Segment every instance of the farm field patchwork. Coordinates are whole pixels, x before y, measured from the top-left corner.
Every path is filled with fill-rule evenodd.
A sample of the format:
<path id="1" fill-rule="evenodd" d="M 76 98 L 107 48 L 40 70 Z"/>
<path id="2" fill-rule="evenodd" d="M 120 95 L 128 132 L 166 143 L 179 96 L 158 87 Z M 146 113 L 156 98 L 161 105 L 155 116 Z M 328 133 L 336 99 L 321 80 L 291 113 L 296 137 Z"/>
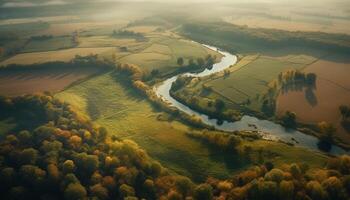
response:
<path id="1" fill-rule="evenodd" d="M 310 101 L 305 90 L 301 91 L 292 91 L 282 94 L 280 94 L 277 100 L 277 115 L 280 115 L 288 110 L 295 112 L 298 120 L 304 123 L 318 123 L 324 121 L 331 123 L 337 126 L 337 138 L 348 143 L 350 142 L 350 135 L 341 127 L 341 115 L 339 111 L 339 105 L 349 105 L 350 99 L 350 81 L 348 75 L 350 72 L 350 63 L 337 62 L 333 61 L 319 60 L 303 70 L 306 72 L 311 72 L 317 74 L 316 90 L 313 91 L 314 100 Z M 330 66 L 333 70 L 328 70 Z"/>
<path id="2" fill-rule="evenodd" d="M 70 88 L 56 95 L 56 97 L 71 104 L 89 117 L 98 124 L 105 127 L 111 132 L 116 133 L 118 138 L 131 139 L 147 150 L 150 155 L 159 160 L 167 167 L 175 172 L 193 177 L 202 178 L 207 175 L 222 177 L 228 176 L 233 171 L 229 167 L 225 166 L 225 162 L 219 162 L 225 158 L 218 155 L 215 159 L 210 159 L 211 155 L 207 148 L 192 140 L 184 134 L 191 129 L 187 126 L 177 121 L 160 120 L 164 117 L 167 118 L 167 114 L 156 110 L 150 105 L 148 101 L 140 96 L 137 92 L 122 84 L 126 80 L 114 80 L 111 74 L 105 74 Z M 206 166 L 205 169 L 200 166 Z"/>
<path id="3" fill-rule="evenodd" d="M 51 51 L 42 52 L 24 53 L 18 54 L 0 63 L 0 66 L 4 66 L 13 64 L 24 65 L 28 65 L 42 63 L 57 61 L 60 61 L 67 62 L 71 60 L 77 55 L 83 56 L 87 56 L 93 54 L 101 54 L 111 52 L 108 54 L 112 54 L 115 50 L 115 48 L 111 47 L 101 47 L 99 48 L 75 48 L 63 50 Z"/>
<path id="4" fill-rule="evenodd" d="M 22 51 L 23 53 L 32 52 L 40 52 L 57 50 L 62 49 L 72 48 L 74 45 L 72 41 L 72 37 L 70 36 L 63 36 L 59 37 L 54 37 L 49 39 L 43 40 L 32 40 L 27 44 L 25 46 Z"/>
<path id="5" fill-rule="evenodd" d="M 337 13 L 337 10 L 330 11 L 330 10 L 319 11 L 319 13 L 315 14 L 315 10 L 309 8 L 305 8 L 305 10 L 295 11 L 291 11 L 283 6 L 277 9 L 276 8 L 272 9 L 270 7 L 268 12 L 259 10 L 259 11 L 248 14 L 242 14 L 242 10 L 237 10 L 234 15 L 228 16 L 223 17 L 223 21 L 234 24 L 251 27 L 252 28 L 265 28 L 292 31 L 324 32 L 329 33 L 348 34 L 350 30 L 350 24 L 345 15 L 341 13 Z"/>
<path id="6" fill-rule="evenodd" d="M 164 36 L 165 35 L 151 34 L 149 41 L 141 43 L 128 47 L 129 52 L 124 56 L 119 59 L 118 58 L 118 62 L 138 65 L 142 69 L 149 72 L 154 69 L 158 70 L 162 73 L 170 73 L 179 68 L 180 67 L 177 63 L 177 58 L 181 57 L 184 58 L 184 62 L 187 63 L 189 59 L 205 58 L 206 56 L 210 54 L 218 59 L 222 56 L 220 54 L 207 48 L 205 48 L 200 44 L 185 40 L 174 37 Z"/>
<path id="7" fill-rule="evenodd" d="M 79 40 L 79 45 L 78 47 L 86 48 L 97 47 L 120 47 L 127 46 L 138 45 L 138 41 L 137 43 L 134 39 L 127 39 L 119 38 L 121 39 L 114 38 L 110 36 L 92 36 L 88 37 L 80 37 Z"/>
<path id="8" fill-rule="evenodd" d="M 236 156 L 224 153 L 207 147 L 208 146 L 186 136 L 187 132 L 196 130 L 176 120 L 171 119 L 169 115 L 152 107 L 150 103 L 137 92 L 128 86 L 124 77 L 117 76 L 117 78 L 113 77 L 110 72 L 74 86 L 66 90 L 55 95 L 58 98 L 69 103 L 96 123 L 107 128 L 110 132 L 115 133 L 118 138 L 125 139 L 132 139 L 148 152 L 152 157 L 158 160 L 166 167 L 176 173 L 188 176 L 197 181 L 203 180 L 208 176 L 212 176 L 221 178 L 230 176 L 230 174 L 248 167 L 235 158 Z M 308 161 L 309 166 L 316 166 L 323 165 L 326 157 L 317 153 L 279 143 L 273 143 L 274 147 L 272 151 L 277 153 L 286 148 L 291 154 L 286 154 L 274 158 L 274 162 L 282 164 L 284 161 L 305 162 L 293 156 L 301 153 L 314 158 Z M 270 143 L 266 141 L 257 141 L 251 143 L 246 140 L 243 144 L 267 148 Z"/>
<path id="9" fill-rule="evenodd" d="M 85 78 L 99 72 L 99 69 L 92 67 L 76 67 L 70 69 L 66 68 L 62 69 L 58 68 L 54 69 L 53 68 L 45 69 L 25 70 L 21 72 L 15 71 L 1 71 L 0 76 L 0 95 L 13 96 L 43 92 L 47 91 L 56 92 L 60 91 L 74 82 Z"/>
<path id="10" fill-rule="evenodd" d="M 205 77 L 199 82 L 195 82 L 186 86 L 183 91 L 187 94 L 192 94 L 192 95 L 214 100 L 218 98 L 222 99 L 227 104 L 226 109 L 238 109 L 237 105 L 241 105 L 249 99 L 251 103 L 246 106 L 256 111 L 260 111 L 262 102 L 258 99 L 267 92 L 270 83 L 277 78 L 279 73 L 289 69 L 301 69 L 316 59 L 299 55 L 280 57 L 274 57 L 254 55 L 242 57 L 239 63 L 233 66 L 229 70 L 229 74 L 220 73 L 215 76 Z M 212 92 L 208 93 L 203 92 L 203 86 L 211 88 Z"/>
<path id="11" fill-rule="evenodd" d="M 86 0 L 0 0 L 0 199 L 60 199 L 71 200 L 86 199 L 209 200 L 350 200 L 350 0 L 281 0 L 204 0 L 165 0 Z"/>

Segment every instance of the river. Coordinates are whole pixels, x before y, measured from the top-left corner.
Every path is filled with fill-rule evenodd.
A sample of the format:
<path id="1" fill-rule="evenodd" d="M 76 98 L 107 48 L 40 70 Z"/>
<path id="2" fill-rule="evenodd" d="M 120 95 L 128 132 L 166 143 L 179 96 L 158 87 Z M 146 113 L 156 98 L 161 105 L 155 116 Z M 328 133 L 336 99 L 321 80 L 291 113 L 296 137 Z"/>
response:
<path id="1" fill-rule="evenodd" d="M 287 129 L 284 127 L 271 121 L 265 120 L 261 120 L 251 116 L 243 116 L 240 121 L 232 122 L 225 121 L 219 126 L 216 119 L 210 119 L 207 115 L 200 113 L 177 101 L 177 100 L 170 96 L 170 91 L 172 84 L 180 75 L 176 75 L 166 80 L 154 88 L 157 96 L 169 104 L 190 115 L 194 115 L 200 118 L 206 124 L 214 127 L 219 130 L 227 131 L 228 132 L 248 130 L 252 131 L 256 131 L 261 134 L 264 139 L 280 140 L 285 142 L 292 143 L 296 146 L 304 147 L 313 150 L 319 151 L 317 144 L 319 140 L 317 137 L 305 134 L 299 131 L 291 129 Z M 223 56 L 220 62 L 213 65 L 212 69 L 206 69 L 199 73 L 190 73 L 180 74 L 195 77 L 200 77 L 207 76 L 211 74 L 219 72 L 236 64 L 238 60 L 236 56 L 212 46 L 206 45 L 202 45 L 208 48 L 217 51 L 223 55 Z M 348 153 L 347 151 L 333 144 L 330 154 L 339 155 Z"/>

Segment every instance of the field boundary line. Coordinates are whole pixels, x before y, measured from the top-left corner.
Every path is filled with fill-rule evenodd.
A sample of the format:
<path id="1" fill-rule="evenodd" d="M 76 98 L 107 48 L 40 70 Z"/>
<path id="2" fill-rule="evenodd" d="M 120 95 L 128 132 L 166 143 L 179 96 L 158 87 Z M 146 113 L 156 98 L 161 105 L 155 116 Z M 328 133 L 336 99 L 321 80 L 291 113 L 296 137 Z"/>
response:
<path id="1" fill-rule="evenodd" d="M 233 73 L 234 73 L 240 70 L 250 64 L 258 59 L 261 55 L 259 53 L 255 58 L 251 60 L 247 63 L 243 65 L 238 68 L 233 70 L 234 71 L 230 71 L 230 76 L 232 72 Z M 213 81 L 217 80 L 225 76 L 226 75 L 222 75 L 217 77 L 216 77 L 207 81 L 207 83 L 209 83 Z M 237 65 L 244 59 L 240 59 L 242 60 L 240 61 L 231 67 L 235 67 L 233 66 Z M 218 75 L 219 73 L 223 73 L 221 71 L 216 73 Z"/>
<path id="2" fill-rule="evenodd" d="M 102 69 L 102 70 L 92 74 L 89 76 L 88 76 L 85 78 L 80 79 L 75 81 L 69 85 L 65 87 L 60 91 L 58 92 L 62 92 L 67 90 L 73 87 L 81 84 L 82 83 L 99 76 L 110 72 L 113 70 L 107 69 Z"/>
<path id="3" fill-rule="evenodd" d="M 336 86 L 341 88 L 347 91 L 348 92 L 350 92 L 350 89 L 345 87 L 340 84 L 328 79 L 321 77 L 319 77 L 320 79 L 328 82 L 334 85 L 336 85 Z"/>
<path id="4" fill-rule="evenodd" d="M 236 102 L 225 96 L 219 92 L 215 90 L 213 90 L 214 93 L 220 96 L 230 102 L 234 104 L 239 106 L 240 105 Z M 237 90 L 239 93 L 240 91 L 235 88 L 233 89 Z M 245 95 L 247 94 L 242 93 Z"/>

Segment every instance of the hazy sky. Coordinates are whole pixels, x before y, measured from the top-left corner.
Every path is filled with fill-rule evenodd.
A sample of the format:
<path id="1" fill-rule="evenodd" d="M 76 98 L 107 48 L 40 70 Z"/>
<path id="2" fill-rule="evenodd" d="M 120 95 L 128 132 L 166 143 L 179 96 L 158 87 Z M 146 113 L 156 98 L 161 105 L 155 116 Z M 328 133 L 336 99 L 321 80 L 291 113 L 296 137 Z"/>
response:
<path id="1" fill-rule="evenodd" d="M 290 3 L 311 3 L 321 4 L 323 3 L 334 4 L 337 2 L 349 2 L 350 0 L 121 0 L 126 2 L 131 1 L 147 1 L 152 2 L 150 1 L 167 2 L 179 2 L 177 3 L 184 2 L 220 2 L 247 3 L 251 2 L 251 3 L 255 2 L 276 3 L 283 3 L 281 2 Z M 35 6 L 56 5 L 60 5 L 69 3 L 73 3 L 80 2 L 85 3 L 89 1 L 91 2 L 95 2 L 118 1 L 122 1 L 120 0 L 0 0 L 0 5 L 3 7 L 26 7 Z"/>

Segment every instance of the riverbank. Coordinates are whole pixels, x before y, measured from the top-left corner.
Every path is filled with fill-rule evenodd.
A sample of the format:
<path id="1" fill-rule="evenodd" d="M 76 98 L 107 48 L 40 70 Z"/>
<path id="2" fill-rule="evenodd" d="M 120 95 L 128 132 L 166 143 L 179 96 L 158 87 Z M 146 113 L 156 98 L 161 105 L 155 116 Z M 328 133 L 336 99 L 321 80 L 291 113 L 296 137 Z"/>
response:
<path id="1" fill-rule="evenodd" d="M 184 112 L 190 116 L 196 116 L 200 118 L 204 124 L 210 125 L 216 128 L 216 129 L 230 132 L 234 131 L 247 130 L 257 130 L 270 133 L 274 136 L 283 141 L 288 143 L 291 142 L 298 146 L 309 148 L 314 150 L 318 150 L 318 145 L 319 139 L 313 136 L 305 134 L 297 130 L 287 130 L 282 126 L 271 121 L 265 120 L 260 120 L 254 117 L 247 116 L 243 116 L 241 120 L 236 122 L 232 122 L 224 121 L 222 124 L 218 124 L 216 119 L 210 119 L 210 117 L 202 113 L 200 113 L 183 104 L 172 97 L 170 93 L 171 86 L 176 80 L 179 76 L 175 76 L 168 79 L 161 84 L 155 88 L 156 93 L 159 98 L 168 103 L 168 106 L 175 107 Z M 221 51 L 214 47 L 211 47 L 219 52 L 224 55 L 221 62 L 215 64 L 211 70 L 206 69 L 204 72 L 196 74 L 187 73 L 183 75 L 196 77 L 200 77 L 207 76 L 214 73 L 219 72 L 237 63 L 237 57 L 227 52 Z M 346 151 L 334 145 L 329 153 L 334 154 L 341 154 L 346 153 Z M 254 123 L 254 127 L 250 126 Z M 209 48 L 210 46 L 204 45 Z"/>

